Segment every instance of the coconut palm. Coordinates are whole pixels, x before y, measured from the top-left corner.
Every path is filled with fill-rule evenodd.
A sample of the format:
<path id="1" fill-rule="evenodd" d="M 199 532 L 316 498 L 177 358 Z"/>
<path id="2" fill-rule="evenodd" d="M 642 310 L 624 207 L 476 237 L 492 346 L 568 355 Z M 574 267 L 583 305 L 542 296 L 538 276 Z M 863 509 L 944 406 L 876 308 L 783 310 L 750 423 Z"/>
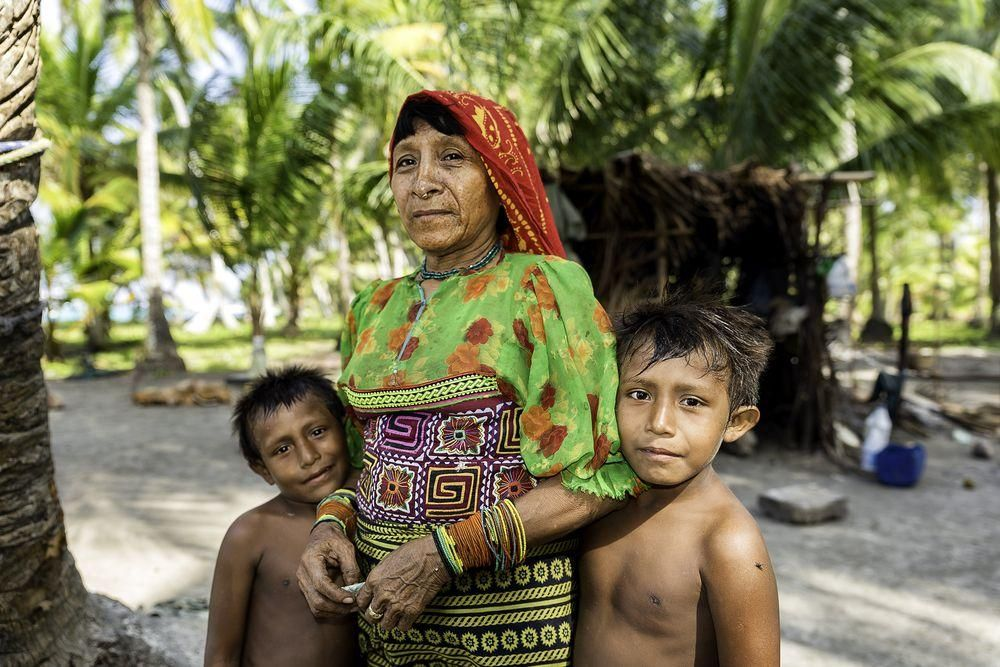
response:
<path id="1" fill-rule="evenodd" d="M 281 33 L 263 22 L 259 14 L 249 7 L 236 9 L 236 25 L 245 48 L 244 72 L 233 78 L 217 77 L 206 85 L 192 111 L 188 145 L 188 174 L 200 217 L 216 248 L 229 266 L 248 275 L 247 288 L 254 348 L 251 373 L 259 373 L 265 366 L 261 290 L 261 274 L 266 253 L 278 249 L 285 240 L 299 237 L 302 227 L 318 225 L 316 210 L 328 175 L 336 113 L 337 91 L 323 90 L 300 73 L 303 63 L 301 52 L 283 39 Z"/>
<path id="2" fill-rule="evenodd" d="M 4 192 L 13 194 L 0 204 L 0 292 L 0 397 L 0 422 L 3 426 L 0 442 L 0 553 L 5 581 L 0 596 L 0 662 L 6 665 L 69 664 L 84 663 L 88 597 L 67 548 L 61 509 L 55 486 L 46 410 L 46 390 L 40 364 L 44 336 L 40 327 L 39 282 L 40 264 L 35 230 L 28 207 L 36 197 L 40 168 L 37 154 L 0 167 L 0 179 Z M 29 141 L 37 138 L 34 99 L 40 67 L 38 0 L 12 0 L 0 14 L 0 61 L 13 64 L 0 81 L 0 141 Z"/>
<path id="3" fill-rule="evenodd" d="M 75 283 L 69 296 L 82 299 L 88 308 L 84 317 L 88 351 L 95 352 L 103 347 L 108 335 L 108 311 L 114 290 L 133 279 L 138 253 L 133 250 L 135 237 L 136 186 L 131 164 L 135 158 L 129 146 L 116 146 L 107 139 L 108 134 L 124 131 L 117 119 L 129 106 L 136 90 L 134 76 L 109 77 L 107 64 L 114 47 L 113 30 L 98 0 L 85 0 L 68 9 L 61 32 L 41 35 L 41 53 L 47 69 L 38 89 L 39 125 L 53 143 L 43 162 L 45 178 L 40 196 L 53 214 L 52 224 L 43 229 L 43 265 L 49 285 L 61 275 L 71 275 Z M 54 336 L 54 321 L 50 318 L 49 349 L 57 348 Z"/>
<path id="4" fill-rule="evenodd" d="M 142 245 L 143 278 L 148 298 L 148 321 L 144 364 L 162 368 L 183 370 L 184 364 L 178 354 L 164 312 L 162 289 L 163 272 L 158 145 L 158 123 L 154 90 L 155 19 L 162 17 L 167 32 L 179 49 L 203 52 L 202 45 L 210 40 L 213 22 L 208 8 L 199 0 L 175 0 L 168 5 L 148 0 L 132 0 L 132 11 L 138 56 L 136 94 L 140 126 L 137 147 L 137 169 L 139 188 L 139 211 Z"/>

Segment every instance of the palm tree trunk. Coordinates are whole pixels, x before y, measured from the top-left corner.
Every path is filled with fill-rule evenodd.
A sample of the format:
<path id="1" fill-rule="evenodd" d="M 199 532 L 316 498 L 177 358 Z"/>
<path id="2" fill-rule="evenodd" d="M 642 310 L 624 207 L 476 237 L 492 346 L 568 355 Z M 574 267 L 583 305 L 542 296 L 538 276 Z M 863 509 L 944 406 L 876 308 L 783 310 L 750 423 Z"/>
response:
<path id="1" fill-rule="evenodd" d="M 287 277 L 284 282 L 285 294 L 288 304 L 288 313 L 286 325 L 283 329 L 283 335 L 293 337 L 300 333 L 298 322 L 300 315 L 301 302 L 302 280 L 304 269 L 304 252 L 300 247 L 289 252 L 286 260 L 288 266 Z"/>
<path id="2" fill-rule="evenodd" d="M 995 338 L 1000 337 L 1000 225 L 998 225 L 998 206 L 1000 206 L 1000 194 L 998 188 L 996 168 L 992 165 L 988 165 L 986 174 L 987 182 L 987 198 L 989 233 L 990 271 L 989 283 L 990 299 L 990 336 Z"/>
<path id="3" fill-rule="evenodd" d="M 148 0 L 133 0 L 138 56 L 137 98 L 140 121 L 140 130 L 137 145 L 139 204 L 143 274 L 149 300 L 147 333 L 144 366 L 184 371 L 184 364 L 177 352 L 164 311 L 162 289 L 162 232 L 160 222 L 157 123 L 154 95 L 151 80 L 152 60 L 150 30 L 150 12 L 152 8 Z"/>
<path id="4" fill-rule="evenodd" d="M 46 389 L 39 362 L 44 345 L 39 298 L 40 263 L 36 233 L 28 207 L 36 197 L 40 167 L 38 154 L 0 168 L 0 189 L 7 195 L 0 203 L 0 323 L 0 489 L 0 561 L 3 565 L 0 591 L 0 663 L 6 665 L 85 664 L 88 597 L 67 547 L 62 512 L 55 486 L 46 407 Z M 0 14 L 0 61 L 16 65 L 0 79 L 0 140 L 31 140 L 35 135 L 34 99 L 39 68 L 39 0 L 8 0 Z"/>
<path id="5" fill-rule="evenodd" d="M 353 283 L 353 274 L 351 262 L 351 251 L 348 237 L 344 225 L 343 217 L 337 213 L 335 220 L 334 229 L 337 246 L 338 290 L 341 312 L 345 317 L 354 298 Z"/>
<path id="6" fill-rule="evenodd" d="M 874 203 L 867 207 L 868 229 L 868 252 L 870 260 L 870 287 L 872 303 L 871 316 L 862 329 L 860 339 L 865 342 L 891 342 L 893 335 L 893 330 L 886 320 L 885 305 L 879 282 L 881 276 L 878 252 L 878 234 L 877 207 Z"/>
<path id="7" fill-rule="evenodd" d="M 267 269 L 263 266 L 263 260 L 252 262 L 252 267 L 248 298 L 248 302 L 252 331 L 252 355 L 250 371 L 251 376 L 255 377 L 266 371 L 265 338 L 265 331 L 263 321 L 263 301 L 261 293 L 261 272 Z"/>

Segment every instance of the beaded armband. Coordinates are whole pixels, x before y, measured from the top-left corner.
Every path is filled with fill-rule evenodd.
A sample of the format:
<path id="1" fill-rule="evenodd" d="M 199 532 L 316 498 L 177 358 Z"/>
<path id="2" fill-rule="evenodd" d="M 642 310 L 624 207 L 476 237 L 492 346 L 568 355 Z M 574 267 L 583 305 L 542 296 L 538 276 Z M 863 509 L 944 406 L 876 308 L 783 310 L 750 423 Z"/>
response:
<path id="1" fill-rule="evenodd" d="M 454 577 L 469 569 L 493 565 L 497 571 L 512 569 L 526 558 L 526 539 L 522 520 L 514 504 L 507 498 L 496 505 L 453 524 L 436 528 L 433 533 L 434 541 L 443 562 Z"/>
<path id="2" fill-rule="evenodd" d="M 352 489 L 340 489 L 324 498 L 317 506 L 316 517 L 313 528 L 322 523 L 332 522 L 340 526 L 347 536 L 353 538 L 356 527 L 356 512 L 355 508 L 356 492 Z"/>

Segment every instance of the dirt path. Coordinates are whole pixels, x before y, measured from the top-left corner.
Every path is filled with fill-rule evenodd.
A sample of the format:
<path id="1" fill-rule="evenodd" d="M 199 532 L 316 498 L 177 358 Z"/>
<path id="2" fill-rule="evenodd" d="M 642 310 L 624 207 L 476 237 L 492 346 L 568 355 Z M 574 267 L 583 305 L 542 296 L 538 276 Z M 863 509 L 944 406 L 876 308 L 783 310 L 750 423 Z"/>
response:
<path id="1" fill-rule="evenodd" d="M 792 666 L 994 666 L 1000 651 L 1000 462 L 974 460 L 944 432 L 926 440 L 930 463 L 920 486 L 910 490 L 891 489 L 837 470 L 824 460 L 765 451 L 749 459 L 719 458 L 717 466 L 738 495 L 758 517 L 770 549 L 779 581 L 783 632 L 783 663 Z M 138 408 L 129 402 L 129 378 L 51 382 L 68 407 L 50 415 L 57 481 L 65 512 L 70 546 L 87 587 L 151 612 L 145 627 L 151 639 L 189 665 L 200 664 L 207 613 L 204 609 L 217 547 L 226 528 L 237 515 L 271 496 L 270 489 L 246 468 L 229 433 L 228 408 Z M 763 489 L 801 481 L 816 481 L 850 496 L 850 515 L 842 522 L 802 528 L 776 523 L 759 515 L 755 499 Z M 975 400 L 1000 400 L 1000 392 L 972 387 Z M 984 362 L 1000 366 L 1000 358 L 993 355 Z"/>

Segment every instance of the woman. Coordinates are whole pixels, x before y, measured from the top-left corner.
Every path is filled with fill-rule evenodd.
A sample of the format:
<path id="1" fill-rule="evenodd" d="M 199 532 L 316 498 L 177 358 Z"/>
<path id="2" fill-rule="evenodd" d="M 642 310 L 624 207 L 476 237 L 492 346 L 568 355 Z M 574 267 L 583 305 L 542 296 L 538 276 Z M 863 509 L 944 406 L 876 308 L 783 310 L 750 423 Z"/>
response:
<path id="1" fill-rule="evenodd" d="M 614 415 L 617 371 L 610 325 L 581 266 L 565 260 L 534 160 L 511 112 L 492 102 L 470 94 L 423 91 L 405 101 L 390 143 L 391 188 L 407 232 L 426 255 L 422 268 L 410 275 L 370 286 L 355 298 L 343 337 L 340 387 L 355 420 L 349 435 L 355 465 L 363 468 L 357 487 L 357 544 L 360 574 L 346 533 L 355 519 L 343 495 L 320 505 L 321 519 L 299 569 L 300 585 L 317 616 L 361 609 L 361 644 L 370 665 L 427 664 L 569 664 L 573 600 L 574 531 L 610 511 L 636 487 L 635 477 L 620 456 Z M 366 579 L 356 598 L 331 583 L 328 569 L 339 568 L 348 582 Z"/>

